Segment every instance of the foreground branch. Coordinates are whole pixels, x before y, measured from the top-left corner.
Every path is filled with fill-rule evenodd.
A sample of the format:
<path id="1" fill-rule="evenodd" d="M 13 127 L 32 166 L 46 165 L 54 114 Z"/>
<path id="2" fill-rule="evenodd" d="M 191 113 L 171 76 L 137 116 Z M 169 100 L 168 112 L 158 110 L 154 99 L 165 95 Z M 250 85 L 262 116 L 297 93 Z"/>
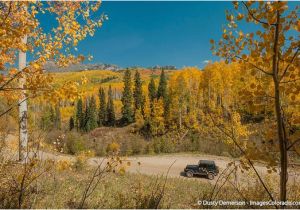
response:
<path id="1" fill-rule="evenodd" d="M 209 115 L 212 121 L 217 128 L 224 134 L 231 139 L 238 148 L 243 155 L 244 155 L 252 169 L 253 169 L 260 182 L 270 198 L 273 202 L 275 200 L 269 190 L 259 174 L 257 170 L 254 166 L 253 162 L 248 158 L 246 157 L 246 153 L 237 142 L 235 138 L 229 134 L 217 125 L 216 124 L 213 118 L 209 112 Z M 275 206 L 276 208 L 278 207 L 276 206 Z"/>

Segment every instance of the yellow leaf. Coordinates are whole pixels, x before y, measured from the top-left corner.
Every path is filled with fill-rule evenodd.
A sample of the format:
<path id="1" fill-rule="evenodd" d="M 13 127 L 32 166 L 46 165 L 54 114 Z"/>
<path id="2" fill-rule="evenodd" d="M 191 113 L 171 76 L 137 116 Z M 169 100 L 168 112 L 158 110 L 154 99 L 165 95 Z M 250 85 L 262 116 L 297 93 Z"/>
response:
<path id="1" fill-rule="evenodd" d="M 242 20 L 244 16 L 243 14 L 239 13 L 237 16 L 237 20 Z"/>

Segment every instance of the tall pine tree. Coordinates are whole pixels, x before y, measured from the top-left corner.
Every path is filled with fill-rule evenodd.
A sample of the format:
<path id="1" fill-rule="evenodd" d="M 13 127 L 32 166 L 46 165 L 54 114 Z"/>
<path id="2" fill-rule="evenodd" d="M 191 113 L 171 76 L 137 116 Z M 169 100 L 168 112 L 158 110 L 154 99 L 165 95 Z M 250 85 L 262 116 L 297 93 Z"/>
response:
<path id="1" fill-rule="evenodd" d="M 148 88 L 149 98 L 151 102 L 155 100 L 154 99 L 156 98 L 156 89 L 155 82 L 153 78 L 151 78 L 151 80 L 148 86 Z"/>
<path id="2" fill-rule="evenodd" d="M 92 96 L 90 100 L 89 107 L 89 118 L 88 116 L 89 129 L 88 131 L 95 129 L 97 126 L 97 112 L 96 101 L 94 96 Z"/>
<path id="3" fill-rule="evenodd" d="M 106 120 L 107 120 L 106 103 L 105 96 L 105 92 L 103 88 L 100 88 L 99 91 L 99 99 L 100 103 L 98 115 L 98 126 L 102 126 L 105 125 Z"/>
<path id="4" fill-rule="evenodd" d="M 148 91 L 150 102 L 150 116 L 152 116 L 154 112 L 154 100 L 155 100 L 157 96 L 157 92 L 155 82 L 153 77 L 152 76 L 150 83 L 148 85 Z"/>
<path id="5" fill-rule="evenodd" d="M 72 131 L 73 130 L 75 125 L 74 124 L 74 119 L 72 115 L 69 120 L 69 130 Z"/>
<path id="6" fill-rule="evenodd" d="M 113 93 L 110 85 L 109 87 L 108 94 L 107 111 L 107 124 L 111 126 L 114 126 L 115 124 L 115 113 L 114 108 L 113 97 Z"/>
<path id="7" fill-rule="evenodd" d="M 89 121 L 90 113 L 89 98 L 86 98 L 85 101 L 85 108 L 84 117 L 84 121 L 82 130 L 86 132 L 88 132 L 90 129 L 90 125 Z"/>
<path id="8" fill-rule="evenodd" d="M 77 130 L 83 130 L 84 123 L 84 119 L 85 115 L 84 117 L 83 106 L 83 102 L 81 98 L 77 101 L 76 114 L 76 124 Z"/>
<path id="9" fill-rule="evenodd" d="M 163 100 L 164 114 L 165 121 L 167 121 L 169 117 L 169 111 L 170 107 L 169 106 L 169 102 L 170 102 L 167 90 L 167 81 L 166 76 L 164 70 L 161 71 L 161 72 L 159 84 L 157 92 L 157 99 L 161 99 Z"/>
<path id="10" fill-rule="evenodd" d="M 141 109 L 141 108 L 143 101 L 142 84 L 142 83 L 139 71 L 137 70 L 135 74 L 134 83 L 134 90 L 133 94 L 134 100 L 134 106 L 135 110 L 140 109 Z"/>
<path id="11" fill-rule="evenodd" d="M 133 122 L 133 110 L 132 103 L 133 99 L 132 92 L 132 88 L 131 73 L 129 69 L 128 68 L 125 72 L 123 81 L 124 83 L 124 87 L 122 97 L 122 105 L 123 103 L 122 112 L 122 122 L 128 124 L 132 122 Z"/>
<path id="12" fill-rule="evenodd" d="M 162 99 L 166 98 L 167 92 L 167 82 L 164 70 L 161 71 L 161 72 L 159 84 L 157 92 L 157 99 L 164 98 Z"/>

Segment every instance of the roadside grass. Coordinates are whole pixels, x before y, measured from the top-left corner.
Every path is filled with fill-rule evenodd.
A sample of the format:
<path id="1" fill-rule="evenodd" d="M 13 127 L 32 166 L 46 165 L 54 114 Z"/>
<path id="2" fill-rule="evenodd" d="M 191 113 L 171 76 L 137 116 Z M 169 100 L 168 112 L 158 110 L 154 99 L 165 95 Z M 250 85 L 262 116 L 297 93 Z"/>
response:
<path id="1" fill-rule="evenodd" d="M 101 181 L 95 191 L 85 204 L 85 208 L 142 208 L 149 207 L 145 203 L 154 192 L 155 184 L 164 182 L 164 177 L 158 176 L 149 176 L 138 174 L 125 173 L 125 175 L 111 173 Z M 86 170 L 74 171 L 64 171 L 46 176 L 41 180 L 42 186 L 40 190 L 40 193 L 33 208 L 77 208 L 77 205 L 81 198 L 84 189 L 91 173 L 91 169 L 84 169 Z M 196 179 L 189 180 L 181 178 L 168 178 L 166 184 L 163 199 L 159 206 L 161 208 L 197 208 L 197 201 L 202 199 L 212 188 L 212 184 L 201 182 Z"/>
<path id="2" fill-rule="evenodd" d="M 200 178 L 191 179 L 183 178 L 167 178 L 160 176 L 152 176 L 137 174 L 126 173 L 122 175 L 120 174 L 111 173 L 104 178 L 100 180 L 99 184 L 91 196 L 85 202 L 84 208 L 128 208 L 153 208 L 151 201 L 162 195 L 162 199 L 159 203 L 158 208 L 175 208 L 173 209 L 195 208 L 274 208 L 274 206 L 255 206 L 221 205 L 211 206 L 199 205 L 198 201 L 208 200 L 217 201 L 269 201 L 270 199 L 260 184 L 251 173 L 247 175 L 249 180 L 236 185 L 240 191 L 237 191 L 230 181 L 223 185 L 222 182 L 215 189 L 213 194 L 211 194 L 214 188 L 214 182 L 205 182 Z M 77 208 L 93 169 L 84 167 L 80 170 L 72 170 L 58 171 L 43 177 L 40 181 L 40 185 L 38 196 L 32 208 Z M 276 199 L 278 197 L 277 180 L 273 175 L 265 175 L 264 179 Z M 298 188 L 298 183 L 290 183 L 288 188 L 290 201 L 298 201 L 300 196 L 300 192 Z M 164 190 L 163 187 L 166 179 L 166 184 Z"/>

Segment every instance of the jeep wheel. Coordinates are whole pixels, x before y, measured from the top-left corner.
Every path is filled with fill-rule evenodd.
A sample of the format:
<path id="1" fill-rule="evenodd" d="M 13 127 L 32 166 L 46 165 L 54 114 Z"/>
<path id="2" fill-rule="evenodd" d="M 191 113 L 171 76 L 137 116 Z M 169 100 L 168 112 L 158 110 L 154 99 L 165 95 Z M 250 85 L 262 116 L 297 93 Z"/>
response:
<path id="1" fill-rule="evenodd" d="M 193 177 L 193 173 L 191 171 L 187 171 L 186 174 L 187 177 L 189 178 Z"/>
<path id="2" fill-rule="evenodd" d="M 210 173 L 208 173 L 207 177 L 209 180 L 213 180 L 214 178 L 214 174 Z"/>

